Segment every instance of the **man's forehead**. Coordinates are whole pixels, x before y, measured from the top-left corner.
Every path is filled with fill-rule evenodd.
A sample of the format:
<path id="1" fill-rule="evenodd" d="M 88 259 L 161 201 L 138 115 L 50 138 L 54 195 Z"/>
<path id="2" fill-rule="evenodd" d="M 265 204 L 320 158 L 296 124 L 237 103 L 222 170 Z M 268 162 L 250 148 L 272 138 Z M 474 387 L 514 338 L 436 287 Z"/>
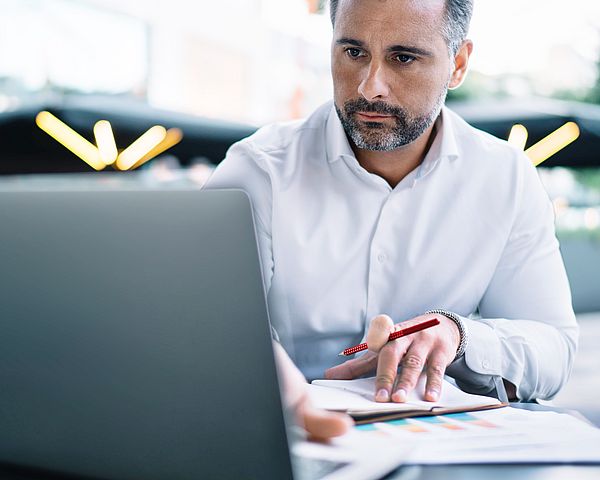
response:
<path id="1" fill-rule="evenodd" d="M 353 38 L 367 43 L 371 38 L 385 36 L 387 41 L 415 42 L 421 40 L 430 42 L 432 35 L 439 36 L 441 23 L 444 17 L 445 7 L 445 0 L 340 0 L 337 6 L 334 31 L 336 39 L 342 38 Z"/>
<path id="2" fill-rule="evenodd" d="M 393 9 L 404 9 L 419 10 L 425 12 L 429 12 L 433 14 L 442 12 L 445 8 L 447 0 L 338 0 L 337 5 L 337 12 L 344 8 L 349 7 L 355 9 L 358 7 L 363 6 L 370 10 Z"/>
<path id="3" fill-rule="evenodd" d="M 446 0 L 340 0 L 337 5 L 335 26 L 339 23 L 343 25 L 361 23 L 378 23 L 394 25 L 401 27 L 405 24 L 418 24 L 425 28 L 437 27 L 444 16 Z"/>

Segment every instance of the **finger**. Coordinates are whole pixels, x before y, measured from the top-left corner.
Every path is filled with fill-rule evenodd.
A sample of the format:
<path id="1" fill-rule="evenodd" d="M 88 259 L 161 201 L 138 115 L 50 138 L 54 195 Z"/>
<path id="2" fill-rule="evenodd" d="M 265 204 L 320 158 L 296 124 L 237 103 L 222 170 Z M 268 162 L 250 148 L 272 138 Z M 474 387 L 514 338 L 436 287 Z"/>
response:
<path id="1" fill-rule="evenodd" d="M 354 422 L 348 415 L 337 412 L 331 412 L 315 408 L 309 404 L 304 407 L 300 413 L 302 417 L 301 422 L 311 439 L 320 440 L 324 440 L 332 437 L 339 436 L 347 432 Z"/>
<path id="2" fill-rule="evenodd" d="M 377 365 L 377 371 L 375 383 L 375 401 L 380 402 L 386 402 L 390 401 L 390 397 L 393 385 L 396 378 L 398 365 L 401 358 L 406 348 L 406 343 L 398 339 L 387 344 L 379 353 Z"/>
<path id="3" fill-rule="evenodd" d="M 371 323 L 368 330 L 366 342 L 367 342 L 369 350 L 373 352 L 379 352 L 388 342 L 389 335 L 395 330 L 394 324 L 391 318 L 386 315 L 378 315 L 372 319 Z"/>
<path id="4" fill-rule="evenodd" d="M 425 360 L 428 354 L 428 348 L 413 343 L 402 358 L 401 363 L 402 368 L 399 375 L 397 382 L 391 397 L 393 402 L 404 402 L 408 399 L 408 394 L 414 389 L 425 364 Z"/>
<path id="5" fill-rule="evenodd" d="M 339 365 L 332 367 L 325 371 L 325 379 L 353 379 L 374 371 L 377 363 L 377 354 L 370 352 L 368 352 L 358 358 L 349 360 Z"/>
<path id="6" fill-rule="evenodd" d="M 447 363 L 446 357 L 438 353 L 431 354 L 427 362 L 426 372 L 427 378 L 424 399 L 428 401 L 437 401 L 439 398 L 441 393 L 444 375 Z"/>

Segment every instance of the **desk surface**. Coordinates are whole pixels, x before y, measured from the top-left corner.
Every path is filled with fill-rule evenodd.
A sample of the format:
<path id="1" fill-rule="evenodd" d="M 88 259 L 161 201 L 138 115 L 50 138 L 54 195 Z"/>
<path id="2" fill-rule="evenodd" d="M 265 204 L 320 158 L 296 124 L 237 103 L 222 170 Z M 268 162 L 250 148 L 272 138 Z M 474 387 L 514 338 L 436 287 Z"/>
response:
<path id="1" fill-rule="evenodd" d="M 451 479 L 470 480 L 508 480 L 512 479 L 527 480 L 546 480 L 550 478 L 560 479 L 595 480 L 600 479 L 600 465 L 536 464 L 488 464 L 484 465 L 414 465 L 402 466 L 384 478 L 388 480 L 447 480 Z M 0 480 L 70 480 L 76 478 L 82 480 L 82 477 L 74 477 L 54 474 L 0 464 Z M 574 415 L 585 420 L 578 412 L 534 404 L 510 404 L 514 407 L 533 410 L 555 411 Z"/>
<path id="2" fill-rule="evenodd" d="M 432 465 L 424 466 L 418 465 L 401 467 L 391 474 L 385 477 L 386 480 L 450 480 L 454 479 L 467 480 L 509 480 L 513 479 L 524 480 L 570 479 L 585 480 L 598 480 L 600 476 L 600 465 L 537 465 L 533 464 L 519 465 L 511 465 L 505 464 L 499 465 L 489 464 L 487 465 Z M 45 473 L 43 472 L 0 465 L 0 479 L 5 480 L 75 480 L 73 479 L 83 480 L 81 476 L 75 477 Z"/>
<path id="3" fill-rule="evenodd" d="M 447 466 L 443 465 L 431 466 L 409 466 L 401 467 L 385 479 L 388 480 L 447 480 L 451 479 L 470 480 L 510 480 L 514 479 L 523 480 L 573 479 L 582 480 L 597 480 L 600 476 L 600 466 L 574 465 L 506 465 L 455 465 Z"/>
<path id="4" fill-rule="evenodd" d="M 488 465 L 436 465 L 422 466 L 418 465 L 401 467 L 384 479 L 389 480 L 447 480 L 451 479 L 470 480 L 509 480 L 513 479 L 528 480 L 566 479 L 589 480 L 596 480 L 600 478 L 600 465 L 509 465 L 505 464 L 499 465 L 490 464 Z M 31 470 L 4 466 L 0 466 L 0 479 L 5 480 L 72 480 L 76 479 L 83 480 L 81 476 L 75 477 L 52 474 Z"/>

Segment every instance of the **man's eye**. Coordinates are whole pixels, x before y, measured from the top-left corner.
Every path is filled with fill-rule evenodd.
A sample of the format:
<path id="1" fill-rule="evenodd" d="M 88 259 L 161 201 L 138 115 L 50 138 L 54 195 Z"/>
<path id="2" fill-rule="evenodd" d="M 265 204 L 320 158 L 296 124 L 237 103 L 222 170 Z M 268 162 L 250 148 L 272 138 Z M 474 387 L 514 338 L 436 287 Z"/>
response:
<path id="1" fill-rule="evenodd" d="M 351 57 L 352 58 L 357 58 L 361 56 L 361 52 L 359 49 L 355 48 L 348 48 L 344 51 L 346 51 L 347 55 Z"/>
<path id="2" fill-rule="evenodd" d="M 399 54 L 401 55 L 397 55 L 395 58 L 399 63 L 406 64 L 410 63 L 415 60 L 415 57 L 405 54 Z"/>

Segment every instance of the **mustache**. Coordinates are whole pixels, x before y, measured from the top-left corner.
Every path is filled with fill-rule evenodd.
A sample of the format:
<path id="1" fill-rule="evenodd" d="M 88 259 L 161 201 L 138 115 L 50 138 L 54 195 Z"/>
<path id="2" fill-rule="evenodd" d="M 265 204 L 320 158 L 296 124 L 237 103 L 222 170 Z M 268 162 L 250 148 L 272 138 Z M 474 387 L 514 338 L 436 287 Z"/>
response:
<path id="1" fill-rule="evenodd" d="M 355 100 L 349 100 L 344 103 L 344 111 L 349 115 L 359 112 L 366 112 L 387 115 L 392 115 L 401 117 L 405 116 L 405 111 L 400 107 L 389 105 L 382 101 L 368 102 L 365 98 L 360 98 Z"/>

